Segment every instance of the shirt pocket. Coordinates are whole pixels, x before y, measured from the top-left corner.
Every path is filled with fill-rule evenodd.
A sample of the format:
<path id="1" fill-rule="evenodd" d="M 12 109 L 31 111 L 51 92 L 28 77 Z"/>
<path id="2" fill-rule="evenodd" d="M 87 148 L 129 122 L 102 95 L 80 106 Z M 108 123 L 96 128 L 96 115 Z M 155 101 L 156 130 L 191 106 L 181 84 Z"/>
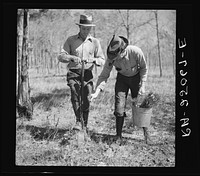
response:
<path id="1" fill-rule="evenodd" d="M 132 59 L 130 63 L 130 68 L 131 72 L 135 73 L 136 71 L 137 73 L 137 64 L 136 60 Z"/>
<path id="2" fill-rule="evenodd" d="M 129 71 L 130 73 L 131 69 L 131 64 L 130 60 L 125 58 L 123 63 L 124 65 L 125 71 Z"/>
<path id="3" fill-rule="evenodd" d="M 88 62 L 93 62 L 94 54 L 94 52 L 90 50 L 88 53 L 88 54 L 87 58 Z"/>

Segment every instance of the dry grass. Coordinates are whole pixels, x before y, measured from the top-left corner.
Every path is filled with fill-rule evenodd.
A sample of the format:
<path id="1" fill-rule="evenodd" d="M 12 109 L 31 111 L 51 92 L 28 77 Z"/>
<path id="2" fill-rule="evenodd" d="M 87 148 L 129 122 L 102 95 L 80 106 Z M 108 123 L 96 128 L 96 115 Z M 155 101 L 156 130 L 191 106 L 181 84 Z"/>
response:
<path id="1" fill-rule="evenodd" d="M 88 127 L 90 136 L 93 141 L 86 142 L 84 146 L 78 146 L 76 136 L 76 132 L 72 129 L 75 119 L 70 100 L 70 92 L 65 77 L 55 77 L 37 78 L 33 71 L 31 71 L 30 81 L 32 101 L 34 105 L 33 119 L 30 122 L 23 118 L 17 119 L 16 144 L 16 165 L 36 165 L 73 166 L 125 166 L 156 167 L 175 167 L 175 77 L 172 75 L 164 75 L 161 79 L 156 72 L 150 72 L 146 86 L 146 92 L 152 91 L 157 93 L 161 96 L 161 100 L 157 106 L 153 109 L 153 113 L 151 125 L 151 131 L 152 137 L 156 144 L 152 146 L 144 144 L 142 129 L 137 129 L 129 128 L 129 124 L 131 117 L 130 95 L 128 99 L 127 110 L 128 117 L 124 120 L 123 135 L 125 140 L 125 144 L 120 146 L 109 140 L 110 136 L 115 135 L 115 119 L 113 115 L 114 103 L 114 93 L 115 73 L 111 73 L 111 78 L 109 78 L 105 91 L 100 94 L 96 101 L 91 104 Z M 68 138 L 65 144 L 60 143 L 64 134 L 68 134 Z"/>

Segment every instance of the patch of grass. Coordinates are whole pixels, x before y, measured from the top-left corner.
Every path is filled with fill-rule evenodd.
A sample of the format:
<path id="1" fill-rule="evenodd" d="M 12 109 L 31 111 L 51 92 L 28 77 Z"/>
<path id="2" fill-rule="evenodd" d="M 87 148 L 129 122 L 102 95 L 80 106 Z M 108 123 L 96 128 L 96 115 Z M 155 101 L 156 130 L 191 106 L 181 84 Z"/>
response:
<path id="1" fill-rule="evenodd" d="M 115 75 L 111 74 L 105 89 L 94 102 L 91 102 L 88 126 L 89 130 L 89 135 L 92 140 L 87 142 L 82 146 L 78 146 L 77 139 L 77 134 L 75 130 L 72 130 L 75 120 L 75 118 L 70 99 L 70 91 L 65 78 L 61 77 L 35 78 L 30 78 L 31 94 L 34 109 L 32 121 L 28 121 L 24 119 L 17 119 L 16 127 L 16 165 L 30 165 L 53 166 L 122 166 L 145 167 L 175 167 L 175 88 L 175 78 L 171 75 L 160 77 L 155 74 L 149 74 L 146 86 L 147 93 L 151 91 L 159 94 L 161 98 L 157 106 L 153 108 L 153 113 L 151 125 L 151 133 L 156 145 L 149 146 L 144 143 L 144 138 L 142 128 L 135 129 L 128 126 L 132 114 L 130 102 L 131 102 L 130 95 L 128 96 L 126 117 L 123 129 L 123 138 L 125 142 L 121 146 L 115 143 L 112 139 L 115 134 L 115 118 L 113 114 L 114 106 L 114 93 Z M 62 143 L 64 133 L 66 137 L 66 142 Z"/>

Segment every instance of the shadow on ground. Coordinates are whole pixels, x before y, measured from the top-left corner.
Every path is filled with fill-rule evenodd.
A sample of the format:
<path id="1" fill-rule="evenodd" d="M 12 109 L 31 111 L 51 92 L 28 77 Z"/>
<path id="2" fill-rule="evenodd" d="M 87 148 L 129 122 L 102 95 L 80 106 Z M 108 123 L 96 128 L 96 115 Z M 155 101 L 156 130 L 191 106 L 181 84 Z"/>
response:
<path id="1" fill-rule="evenodd" d="M 116 140 L 115 135 L 108 134 L 104 133 L 92 133 L 91 135 L 90 133 L 90 138 L 97 143 L 101 143 L 99 142 L 106 143 L 108 145 L 110 145 L 116 142 Z M 122 142 L 119 144 L 122 145 L 134 145 L 132 144 L 141 146 L 145 145 L 158 146 L 165 144 L 165 142 L 164 141 L 156 142 L 155 142 L 151 144 L 147 144 L 146 145 L 145 140 L 141 139 L 138 139 L 130 137 L 124 137 L 123 135 Z"/>
<path id="2" fill-rule="evenodd" d="M 108 145 L 112 145 L 111 144 L 116 142 L 116 136 L 114 135 L 103 133 L 96 133 L 94 132 L 90 134 L 90 138 L 97 143 L 103 142 L 101 143 L 107 143 Z M 124 145 L 131 141 L 133 141 L 131 142 L 137 141 L 137 143 L 139 142 L 143 142 L 142 140 L 136 139 L 129 137 L 123 137 L 122 144 Z"/>
<path id="3" fill-rule="evenodd" d="M 51 91 L 53 92 L 49 93 L 41 93 L 35 96 L 31 97 L 31 102 L 32 100 L 33 105 L 39 103 L 42 108 L 47 111 L 53 106 L 59 106 L 61 102 L 63 102 L 65 99 L 66 98 L 70 96 L 70 89 L 66 88 L 67 89 L 55 89 Z"/>
<path id="4" fill-rule="evenodd" d="M 24 127 L 22 127 L 26 129 L 26 131 L 30 131 L 31 136 L 36 140 L 54 140 L 61 139 L 65 133 L 67 133 L 73 135 L 73 131 L 69 129 L 65 129 L 53 128 L 46 126 L 48 127 L 39 127 L 32 125 L 27 125 Z"/>
<path id="5" fill-rule="evenodd" d="M 39 127 L 32 125 L 28 125 L 24 126 L 19 126 L 18 129 L 24 129 L 27 131 L 29 131 L 31 136 L 37 141 L 43 140 L 52 141 L 59 141 L 60 146 L 64 145 L 68 145 L 72 142 L 70 141 L 76 140 L 76 135 L 78 131 L 73 129 L 63 129 L 57 128 L 43 127 Z M 95 132 L 93 130 L 89 130 L 88 133 L 89 138 L 97 144 L 101 142 L 106 144 L 109 145 L 110 145 L 117 142 L 116 141 L 115 135 L 111 134 Z M 147 145 L 143 139 L 137 139 L 130 137 L 123 137 L 123 138 L 122 142 L 118 145 L 131 145 L 142 146 Z M 151 146 L 160 146 L 164 144 L 163 141 L 162 141 L 155 143 L 151 144 Z"/>

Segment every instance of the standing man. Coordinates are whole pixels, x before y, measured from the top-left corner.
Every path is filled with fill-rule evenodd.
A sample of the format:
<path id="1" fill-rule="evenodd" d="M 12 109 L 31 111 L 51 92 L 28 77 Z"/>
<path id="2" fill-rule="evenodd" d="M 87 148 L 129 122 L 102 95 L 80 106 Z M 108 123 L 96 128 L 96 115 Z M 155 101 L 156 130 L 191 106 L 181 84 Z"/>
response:
<path id="1" fill-rule="evenodd" d="M 89 111 L 89 97 L 92 92 L 93 88 L 93 81 L 92 83 L 93 74 L 92 72 L 94 64 L 103 65 L 105 61 L 105 57 L 104 57 L 100 43 L 98 39 L 91 36 L 90 33 L 92 27 L 95 26 L 92 22 L 92 16 L 84 15 L 80 15 L 80 19 L 79 23 L 76 23 L 79 27 L 80 30 L 78 34 L 69 37 L 64 44 L 61 52 L 58 57 L 58 60 L 63 63 L 67 63 L 67 66 L 69 70 L 67 74 L 67 81 L 71 91 L 71 99 L 72 105 L 76 118 L 76 124 L 74 128 L 80 130 L 81 128 L 80 104 L 81 88 L 81 61 L 83 60 L 85 61 L 84 82 L 84 89 L 83 106 L 82 108 L 84 125 L 86 128 L 87 126 Z"/>
<path id="2" fill-rule="evenodd" d="M 145 84 L 147 77 L 147 66 L 144 55 L 141 49 L 135 46 L 128 44 L 128 40 L 122 36 L 116 36 L 114 35 L 107 49 L 107 59 L 104 66 L 103 70 L 98 78 L 94 94 L 91 94 L 91 101 L 96 98 L 101 90 L 103 90 L 111 71 L 114 65 L 118 72 L 117 75 L 115 87 L 115 107 L 114 114 L 116 117 L 116 139 L 121 142 L 122 138 L 122 129 L 124 121 L 125 113 L 125 109 L 126 101 L 129 89 L 131 90 L 131 95 L 132 99 L 136 98 L 140 94 L 145 94 Z M 144 132 L 146 141 L 150 140 L 148 131 L 146 127 L 143 127 Z"/>

